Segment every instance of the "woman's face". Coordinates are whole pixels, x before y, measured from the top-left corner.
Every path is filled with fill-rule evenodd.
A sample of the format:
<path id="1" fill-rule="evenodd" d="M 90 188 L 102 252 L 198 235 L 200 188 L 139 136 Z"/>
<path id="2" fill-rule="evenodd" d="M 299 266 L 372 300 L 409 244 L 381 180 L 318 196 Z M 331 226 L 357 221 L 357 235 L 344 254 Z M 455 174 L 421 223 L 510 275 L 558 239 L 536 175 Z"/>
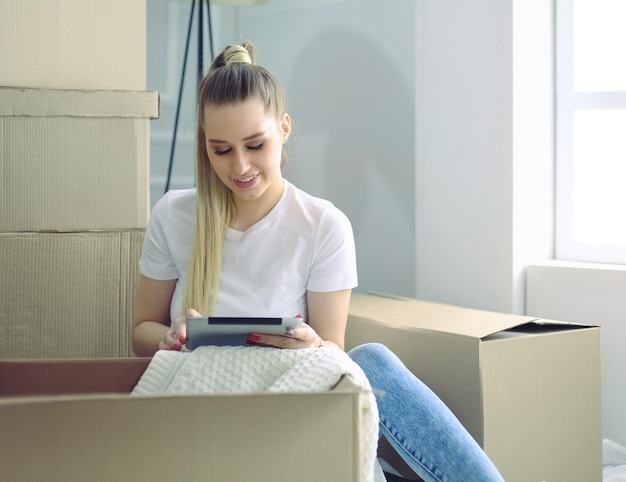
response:
<path id="1" fill-rule="evenodd" d="M 231 191 L 236 205 L 242 202 L 254 201 L 263 198 L 276 202 L 282 194 L 282 178 L 280 170 L 282 147 L 291 131 L 290 117 L 286 113 L 278 118 L 265 112 L 264 103 L 259 99 L 251 99 L 240 103 L 207 108 L 204 112 L 204 127 L 206 138 L 206 147 L 210 163 L 219 178 Z"/>

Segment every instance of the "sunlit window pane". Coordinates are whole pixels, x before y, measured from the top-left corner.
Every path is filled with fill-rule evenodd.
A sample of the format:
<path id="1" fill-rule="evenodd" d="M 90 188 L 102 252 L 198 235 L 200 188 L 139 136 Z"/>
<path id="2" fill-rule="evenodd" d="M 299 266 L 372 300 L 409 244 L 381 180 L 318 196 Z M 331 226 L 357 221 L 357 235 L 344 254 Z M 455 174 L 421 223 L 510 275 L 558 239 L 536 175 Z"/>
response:
<path id="1" fill-rule="evenodd" d="M 574 90 L 579 92 L 598 91 L 613 91 L 626 90 L 626 0 L 574 0 L 573 35 L 573 47 Z"/>
<path id="2" fill-rule="evenodd" d="M 583 110 L 574 112 L 573 173 L 573 237 L 575 242 L 601 244 L 626 244 L 626 110 Z"/>

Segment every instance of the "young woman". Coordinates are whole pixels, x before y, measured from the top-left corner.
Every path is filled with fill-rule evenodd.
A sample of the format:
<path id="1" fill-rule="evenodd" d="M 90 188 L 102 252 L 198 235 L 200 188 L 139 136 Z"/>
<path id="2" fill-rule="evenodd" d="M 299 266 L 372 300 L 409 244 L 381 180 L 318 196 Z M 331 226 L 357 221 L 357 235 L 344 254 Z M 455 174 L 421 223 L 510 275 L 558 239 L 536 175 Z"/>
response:
<path id="1" fill-rule="evenodd" d="M 329 202 L 306 194 L 281 177 L 282 151 L 292 129 L 281 85 L 267 70 L 255 64 L 255 52 L 251 42 L 226 48 L 215 60 L 199 88 L 197 131 L 197 189 L 168 192 L 154 207 L 147 230 L 141 259 L 132 336 L 134 352 L 141 356 L 151 356 L 159 349 L 182 350 L 186 339 L 186 317 L 207 314 L 227 316 L 294 316 L 301 313 L 305 322 L 285 336 L 251 334 L 248 343 L 291 349 L 312 348 L 331 344 L 343 349 L 351 289 L 357 285 L 356 259 L 352 229 L 347 217 Z M 502 481 L 493 464 L 443 403 L 405 368 L 398 358 L 381 345 L 371 343 L 352 350 L 349 355 L 360 365 L 374 388 L 386 394 L 378 399 L 381 435 L 415 473 L 427 481 Z"/>

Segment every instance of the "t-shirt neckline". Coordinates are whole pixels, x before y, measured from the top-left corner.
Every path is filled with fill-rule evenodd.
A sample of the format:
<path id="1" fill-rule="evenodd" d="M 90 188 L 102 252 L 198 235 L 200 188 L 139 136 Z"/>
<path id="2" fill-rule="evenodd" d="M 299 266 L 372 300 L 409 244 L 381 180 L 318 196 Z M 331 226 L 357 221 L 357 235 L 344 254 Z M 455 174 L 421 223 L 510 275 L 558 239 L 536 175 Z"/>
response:
<path id="1" fill-rule="evenodd" d="M 249 235 L 252 234 L 270 224 L 280 213 L 283 209 L 286 203 L 288 189 L 290 184 L 287 180 L 283 178 L 283 191 L 280 198 L 276 204 L 267 215 L 251 226 L 243 231 L 230 228 L 227 233 L 226 239 L 235 241 L 240 240 Z"/>

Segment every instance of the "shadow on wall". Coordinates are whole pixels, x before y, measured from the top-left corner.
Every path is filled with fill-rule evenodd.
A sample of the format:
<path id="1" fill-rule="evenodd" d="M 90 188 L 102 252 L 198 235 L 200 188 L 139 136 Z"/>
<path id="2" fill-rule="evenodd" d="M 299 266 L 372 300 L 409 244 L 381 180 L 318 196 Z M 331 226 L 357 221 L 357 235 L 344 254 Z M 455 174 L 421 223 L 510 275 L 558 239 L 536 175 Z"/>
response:
<path id="1" fill-rule="evenodd" d="M 415 93 L 384 51 L 363 35 L 347 30 L 329 30 L 320 34 L 304 47 L 296 63 L 287 94 L 293 119 L 300 137 L 292 151 L 289 163 L 285 169 L 285 176 L 306 191 L 330 200 L 347 214 L 352 223 L 356 240 L 359 275 L 359 291 L 375 290 L 410 296 L 415 295 Z M 409 52 L 413 52 L 413 46 L 399 46 Z"/>

